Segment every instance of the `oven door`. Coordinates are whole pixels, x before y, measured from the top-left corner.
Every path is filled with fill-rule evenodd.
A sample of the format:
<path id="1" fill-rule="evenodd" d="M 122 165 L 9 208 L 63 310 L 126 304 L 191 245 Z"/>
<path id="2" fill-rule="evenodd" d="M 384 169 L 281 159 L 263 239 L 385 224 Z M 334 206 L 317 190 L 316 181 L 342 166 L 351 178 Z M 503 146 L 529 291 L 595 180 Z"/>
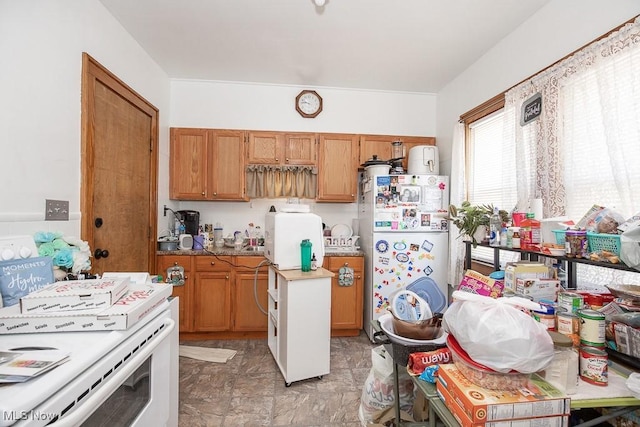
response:
<path id="1" fill-rule="evenodd" d="M 177 298 L 172 304 L 171 309 L 158 316 L 122 343 L 79 377 L 38 408 L 34 413 L 41 414 L 60 414 L 50 424 L 28 423 L 28 425 L 46 425 L 58 427 L 77 426 L 108 426 L 123 425 L 136 427 L 159 426 L 177 426 L 177 357 L 178 329 L 171 313 L 174 309 L 177 314 Z"/>

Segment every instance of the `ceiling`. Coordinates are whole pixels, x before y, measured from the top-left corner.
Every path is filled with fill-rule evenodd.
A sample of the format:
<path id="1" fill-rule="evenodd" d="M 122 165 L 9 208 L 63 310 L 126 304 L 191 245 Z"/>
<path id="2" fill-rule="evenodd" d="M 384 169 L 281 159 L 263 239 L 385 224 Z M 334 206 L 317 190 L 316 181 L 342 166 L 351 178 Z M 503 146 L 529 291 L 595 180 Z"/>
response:
<path id="1" fill-rule="evenodd" d="M 318 7 L 309 0 L 101 0 L 104 5 L 171 78 L 303 86 L 435 93 L 551 0 L 326 0 L 324 7 Z"/>

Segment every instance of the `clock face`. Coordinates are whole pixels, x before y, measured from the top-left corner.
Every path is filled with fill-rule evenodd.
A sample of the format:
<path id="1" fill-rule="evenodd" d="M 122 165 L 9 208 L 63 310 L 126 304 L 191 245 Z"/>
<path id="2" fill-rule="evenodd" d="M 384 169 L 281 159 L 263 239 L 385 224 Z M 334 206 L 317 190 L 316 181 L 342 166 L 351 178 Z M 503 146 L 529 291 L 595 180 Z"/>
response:
<path id="1" fill-rule="evenodd" d="M 296 99 L 296 108 L 299 113 L 304 117 L 314 117 L 318 115 L 322 110 L 322 100 L 320 96 L 314 91 L 310 91 L 306 90 L 301 92 Z"/>

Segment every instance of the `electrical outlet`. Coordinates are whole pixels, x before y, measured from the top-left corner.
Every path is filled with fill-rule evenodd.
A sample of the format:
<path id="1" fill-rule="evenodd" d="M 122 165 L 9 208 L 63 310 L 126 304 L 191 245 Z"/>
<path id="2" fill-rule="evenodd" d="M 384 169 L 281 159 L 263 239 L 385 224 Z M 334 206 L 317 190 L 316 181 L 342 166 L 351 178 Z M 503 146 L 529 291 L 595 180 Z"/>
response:
<path id="1" fill-rule="evenodd" d="M 69 201 L 53 200 L 46 199 L 45 221 L 69 221 Z"/>

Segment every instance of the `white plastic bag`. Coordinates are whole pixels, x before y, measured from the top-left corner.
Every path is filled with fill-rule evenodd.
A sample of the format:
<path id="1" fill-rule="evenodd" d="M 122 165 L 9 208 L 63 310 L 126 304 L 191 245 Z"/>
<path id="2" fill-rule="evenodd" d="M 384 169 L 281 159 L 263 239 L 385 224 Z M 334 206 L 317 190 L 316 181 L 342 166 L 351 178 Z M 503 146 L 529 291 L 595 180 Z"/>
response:
<path id="1" fill-rule="evenodd" d="M 455 337 L 462 348 L 467 352 L 471 359 L 496 371 L 504 373 L 514 370 L 523 373 L 533 373 L 546 368 L 550 363 L 554 355 L 553 342 L 544 325 L 514 306 L 535 310 L 545 310 L 540 305 L 527 299 L 516 297 L 498 299 L 456 290 L 452 295 L 454 301 L 444 314 L 442 324 L 444 329 Z"/>
<path id="2" fill-rule="evenodd" d="M 640 270 L 640 225 L 636 225 L 623 232 L 620 236 L 621 249 L 620 258 L 627 266 Z"/>
<path id="3" fill-rule="evenodd" d="M 383 346 L 373 347 L 371 354 L 372 367 L 363 387 L 359 412 L 359 418 L 363 426 L 376 422 L 382 411 L 393 407 L 395 403 L 395 398 L 393 372 L 393 360 L 390 354 L 388 354 Z M 400 409 L 409 413 L 412 411 L 413 399 L 413 383 L 408 373 L 404 370 L 399 372 L 399 387 Z"/>

